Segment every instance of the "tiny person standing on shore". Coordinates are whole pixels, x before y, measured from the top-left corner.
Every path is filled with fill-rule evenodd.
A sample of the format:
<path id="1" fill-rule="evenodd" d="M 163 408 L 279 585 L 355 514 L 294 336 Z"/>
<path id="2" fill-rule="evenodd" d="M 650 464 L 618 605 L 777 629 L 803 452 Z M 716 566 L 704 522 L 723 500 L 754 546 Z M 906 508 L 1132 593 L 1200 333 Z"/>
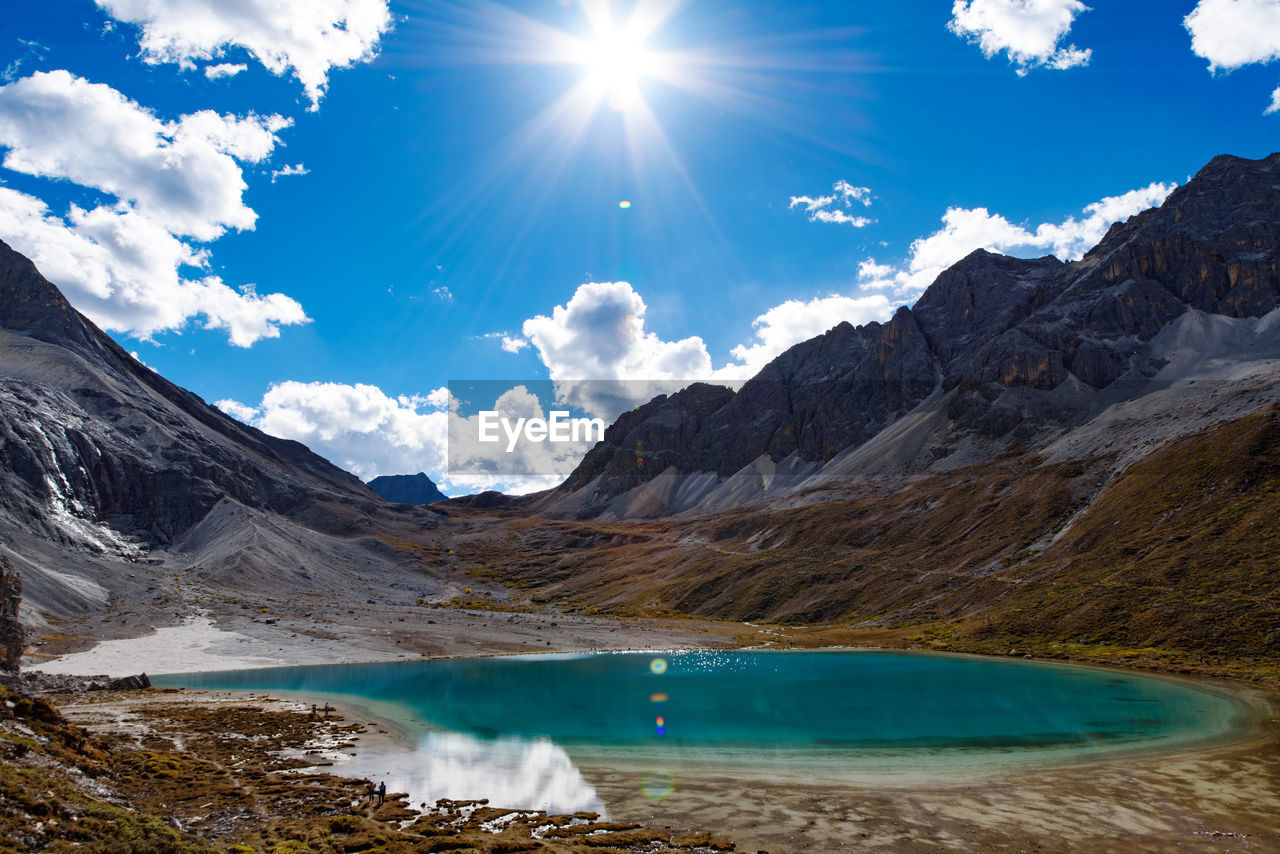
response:
<path id="1" fill-rule="evenodd" d="M 385 781 L 380 781 L 378 788 L 378 804 L 381 805 L 385 802 L 386 789 L 386 785 Z"/>

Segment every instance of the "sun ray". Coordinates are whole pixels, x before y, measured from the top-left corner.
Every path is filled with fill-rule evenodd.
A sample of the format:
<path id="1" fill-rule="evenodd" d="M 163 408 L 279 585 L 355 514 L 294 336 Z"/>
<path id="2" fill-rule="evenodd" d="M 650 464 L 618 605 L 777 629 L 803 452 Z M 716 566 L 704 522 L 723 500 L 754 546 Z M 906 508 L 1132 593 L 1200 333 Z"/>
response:
<path id="1" fill-rule="evenodd" d="M 775 139 L 810 156 L 820 151 L 858 157 L 857 134 L 835 139 L 821 137 L 807 128 L 830 125 L 803 115 L 806 93 L 837 80 L 853 84 L 848 102 L 856 103 L 859 74 L 878 70 L 849 47 L 859 32 L 770 34 L 760 38 L 698 42 L 694 28 L 681 31 L 674 19 L 698 14 L 686 0 L 636 0 L 628 6 L 613 0 L 581 0 L 548 13 L 576 26 L 553 25 L 492 0 L 408 0 L 423 13 L 411 16 L 404 26 L 424 28 L 423 40 L 432 46 L 411 60 L 426 65 L 545 68 L 544 82 L 554 84 L 557 74 L 576 75 L 564 91 L 497 141 L 482 179 L 436 199 L 419 220 L 445 255 L 464 245 L 476 246 L 505 270 L 548 209 L 567 194 L 591 192 L 573 180 L 609 174 L 607 163 L 618 157 L 625 171 L 614 176 L 630 189 L 623 198 L 639 203 L 629 221 L 666 241 L 711 243 L 717 247 L 721 271 L 739 268 L 734 252 L 679 151 L 692 129 L 669 124 L 701 103 L 756 125 L 761 139 Z M 660 212 L 683 207 L 695 211 L 707 230 L 697 237 Z"/>

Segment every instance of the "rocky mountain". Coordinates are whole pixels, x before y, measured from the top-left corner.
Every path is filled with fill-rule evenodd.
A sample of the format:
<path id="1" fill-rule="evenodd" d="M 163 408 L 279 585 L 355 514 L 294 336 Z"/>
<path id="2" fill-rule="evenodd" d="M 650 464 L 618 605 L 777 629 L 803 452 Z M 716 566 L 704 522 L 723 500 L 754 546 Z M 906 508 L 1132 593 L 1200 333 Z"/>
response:
<path id="1" fill-rule="evenodd" d="M 1116 224 L 1082 260 L 1066 264 L 1053 257 L 1026 260 L 975 251 L 939 276 L 912 308 L 901 308 L 889 321 L 856 327 L 844 323 L 783 353 L 735 393 L 699 384 L 623 415 L 565 483 L 533 504 L 541 515 L 608 520 L 715 511 L 757 501 L 786 501 L 885 479 L 890 483 L 990 461 L 1013 449 L 1038 451 L 1053 459 L 1089 457 L 1117 444 L 1129 448 L 1121 466 L 1142 450 L 1260 407 L 1274 395 L 1256 388 L 1275 384 L 1280 338 L 1280 153 L 1258 160 L 1218 156 L 1160 206 Z"/>
<path id="2" fill-rule="evenodd" d="M 391 579 L 421 567 L 418 557 L 389 548 L 379 537 L 431 529 L 440 517 L 422 511 L 393 507 L 357 479 L 295 442 L 276 438 L 238 422 L 139 363 L 72 307 L 26 258 L 0 242 L 0 555 L 7 556 L 24 578 L 23 619 L 32 625 L 129 603 L 130 608 L 154 602 L 153 611 L 181 615 L 192 578 L 241 590 L 292 588 L 341 592 L 355 571 Z"/>
<path id="3" fill-rule="evenodd" d="M 448 499 L 423 471 L 413 475 L 386 475 L 377 477 L 368 482 L 367 486 L 376 493 L 388 501 L 398 503 L 413 505 L 425 505 Z"/>

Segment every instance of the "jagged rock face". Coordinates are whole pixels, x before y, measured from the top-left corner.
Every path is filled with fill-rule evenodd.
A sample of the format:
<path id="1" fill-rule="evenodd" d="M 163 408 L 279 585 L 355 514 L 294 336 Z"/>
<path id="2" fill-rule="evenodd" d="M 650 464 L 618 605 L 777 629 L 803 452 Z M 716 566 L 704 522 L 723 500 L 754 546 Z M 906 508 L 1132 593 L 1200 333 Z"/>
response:
<path id="1" fill-rule="evenodd" d="M 386 475 L 375 478 L 367 484 L 374 492 L 391 502 L 415 505 L 431 504 L 447 498 L 424 472 L 411 475 Z"/>
<path id="2" fill-rule="evenodd" d="M 368 535 L 376 530 L 395 542 L 408 542 L 443 524 L 440 514 L 386 502 L 357 479 L 295 442 L 272 437 L 238 422 L 140 364 L 70 305 L 27 259 L 0 242 L 0 556 L 8 556 L 24 575 L 24 615 L 34 625 L 47 617 L 94 620 L 96 634 L 125 624 L 123 618 L 104 627 L 91 617 L 107 607 L 129 606 L 132 619 L 120 632 L 144 628 L 146 622 L 176 620 L 180 614 L 161 593 L 161 580 L 177 585 L 179 577 L 242 593 L 286 588 L 298 595 L 343 596 L 360 572 L 360 596 L 370 580 L 389 589 L 400 583 L 406 571 L 418 572 L 423 591 L 435 589 L 436 581 L 423 557 Z"/>
<path id="3" fill-rule="evenodd" d="M 567 488 L 578 488 L 600 477 L 609 484 L 611 491 L 620 492 L 644 482 L 670 465 L 697 464 L 690 454 L 693 440 L 698 436 L 708 415 L 721 409 L 733 399 L 733 391 L 723 387 L 696 383 L 673 395 L 661 395 L 641 406 L 620 416 L 608 429 L 602 442 L 588 453 L 566 482 Z"/>
<path id="4" fill-rule="evenodd" d="M 77 529 L 100 523 L 145 545 L 165 545 L 201 520 L 222 497 L 292 517 L 334 532 L 355 528 L 354 510 L 373 507 L 378 500 L 358 479 L 315 455 L 299 443 L 278 439 L 239 423 L 138 363 L 66 302 L 27 259 L 0 242 L 0 479 L 5 482 L 0 506 L 50 539 L 75 538 Z"/>
<path id="5" fill-rule="evenodd" d="M 619 419 L 573 475 L 540 505 L 555 513 L 556 495 L 568 496 L 593 482 L 588 507 L 576 503 L 572 512 L 581 515 L 665 471 L 732 476 L 760 458 L 826 462 L 857 448 L 926 402 L 944 394 L 945 433 L 958 443 L 971 436 L 991 453 L 1014 442 L 1033 443 L 1059 429 L 1081 423 L 1089 397 L 1106 388 L 1113 398 L 1153 377 L 1164 364 L 1148 343 L 1189 310 L 1233 318 L 1258 318 L 1280 306 L 1280 153 L 1258 161 L 1219 156 L 1158 207 L 1116 225 L 1081 261 L 1065 264 L 1053 257 L 1024 260 L 977 250 L 940 275 L 911 309 L 902 309 L 888 322 L 854 327 L 844 323 L 781 354 L 736 394 L 701 391 L 657 399 Z M 1053 391 L 1070 387 L 1074 396 L 1068 405 L 1052 398 Z M 642 443 L 646 464 L 637 469 L 634 448 Z M 934 447 L 932 457 L 946 457 L 950 447 Z"/>
<path id="6" fill-rule="evenodd" d="M 1157 367 L 1144 360 L 1145 346 L 1164 326 L 1190 309 L 1234 318 L 1261 317 L 1280 305 L 1280 153 L 1255 162 L 1225 155 L 1214 159 L 1185 186 L 1174 191 L 1163 205 L 1118 224 L 1081 261 L 1064 266 L 1051 301 L 1027 315 L 1005 333 L 988 340 L 964 372 L 969 383 L 994 382 L 1001 385 L 1049 389 L 1073 376 L 1096 389 L 1105 388 L 1131 369 L 1148 375 Z M 924 304 L 937 284 L 919 300 Z"/>
<path id="7" fill-rule="evenodd" d="M 6 558 L 0 555 L 0 654 L 0 669 L 10 673 L 18 672 L 24 648 L 25 632 L 19 620 L 19 609 L 22 591 L 22 580 Z"/>

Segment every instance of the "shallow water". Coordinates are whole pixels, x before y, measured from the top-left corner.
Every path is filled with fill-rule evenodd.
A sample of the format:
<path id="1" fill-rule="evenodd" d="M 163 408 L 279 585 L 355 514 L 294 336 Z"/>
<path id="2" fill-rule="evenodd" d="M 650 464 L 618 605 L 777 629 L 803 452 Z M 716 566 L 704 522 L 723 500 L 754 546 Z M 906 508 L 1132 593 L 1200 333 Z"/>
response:
<path id="1" fill-rule="evenodd" d="M 950 655 L 870 651 L 810 652 L 694 652 L 524 656 L 265 669 L 152 677 L 157 685 L 299 693 L 372 704 L 405 731 L 411 743 L 400 757 L 366 756 L 341 771 L 362 776 L 388 775 L 419 799 L 485 797 L 512 808 L 604 809 L 576 765 L 606 761 L 616 765 L 697 764 L 801 774 L 815 766 L 887 775 L 905 768 L 935 769 L 961 762 L 979 767 L 1031 758 L 1072 759 L 1221 738 L 1239 727 L 1248 709 L 1238 698 L 1187 681 L 1059 664 Z M 659 791 L 666 782 L 660 774 L 648 783 Z"/>

